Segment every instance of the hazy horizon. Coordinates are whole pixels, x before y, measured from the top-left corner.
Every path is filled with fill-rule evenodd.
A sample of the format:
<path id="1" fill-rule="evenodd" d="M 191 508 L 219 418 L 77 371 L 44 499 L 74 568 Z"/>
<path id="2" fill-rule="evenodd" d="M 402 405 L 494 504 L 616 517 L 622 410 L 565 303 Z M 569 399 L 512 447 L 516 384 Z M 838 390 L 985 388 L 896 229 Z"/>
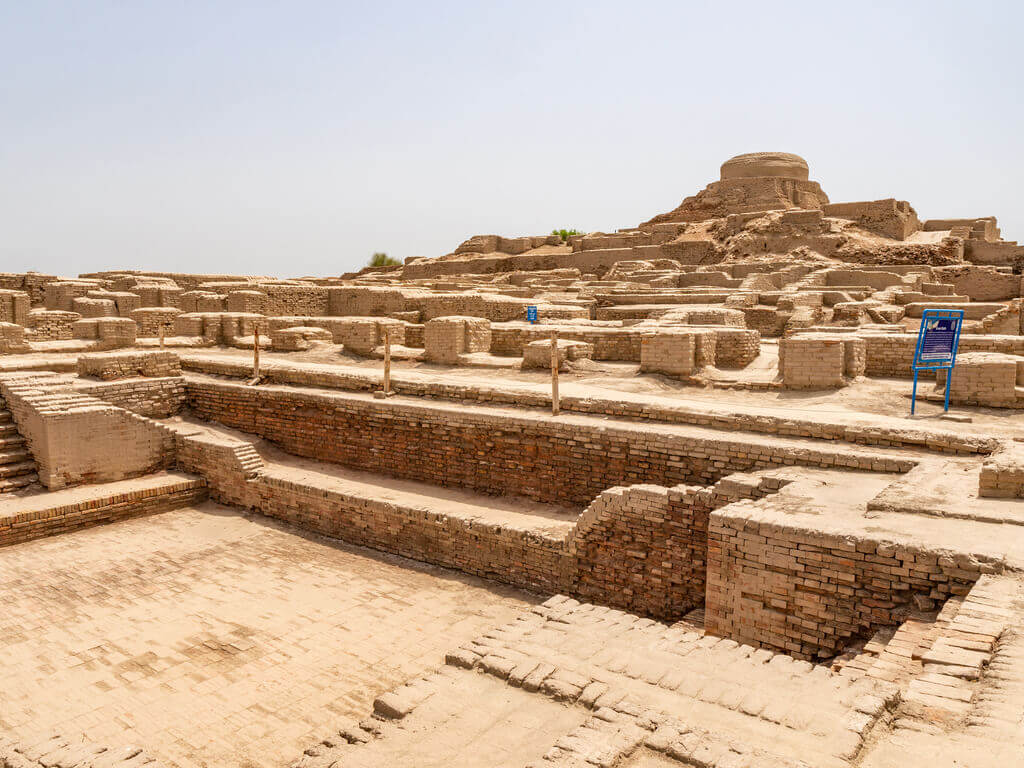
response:
<path id="1" fill-rule="evenodd" d="M 922 219 L 996 215 L 1006 239 L 1024 239 L 1022 197 L 1024 108 L 1015 86 L 1022 69 L 1016 49 L 1024 11 L 1014 2 L 867 4 L 856 5 L 735 3 L 687 8 L 679 3 L 388 3 L 206 4 L 2 2 L 0 33 L 0 271 L 34 270 L 67 275 L 112 269 L 279 275 L 335 275 L 362 267 L 376 250 L 398 258 L 443 255 L 474 234 L 528 235 L 563 227 L 606 231 L 631 226 L 674 207 L 715 179 L 722 161 L 739 153 L 767 150 L 795 152 L 808 160 L 811 176 L 835 202 L 894 197 L 910 201 Z"/>

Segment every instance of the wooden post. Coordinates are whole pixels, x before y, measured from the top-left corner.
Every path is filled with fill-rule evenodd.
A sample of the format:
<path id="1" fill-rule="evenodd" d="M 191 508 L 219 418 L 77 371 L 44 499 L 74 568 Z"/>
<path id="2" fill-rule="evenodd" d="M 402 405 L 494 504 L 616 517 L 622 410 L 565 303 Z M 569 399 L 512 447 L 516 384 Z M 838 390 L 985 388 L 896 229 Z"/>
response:
<path id="1" fill-rule="evenodd" d="M 389 396 L 392 394 L 391 389 L 391 354 L 389 329 L 385 326 L 383 330 L 384 338 L 384 362 L 383 385 L 384 396 Z"/>
<path id="2" fill-rule="evenodd" d="M 165 328 L 162 322 L 159 327 L 159 346 L 162 350 L 165 346 Z"/>
<path id="3" fill-rule="evenodd" d="M 557 338 L 557 332 L 552 332 L 551 339 L 551 365 L 552 387 L 552 415 L 558 416 L 560 410 L 558 370 L 559 366 Z"/>
<path id="4" fill-rule="evenodd" d="M 260 376 L 260 335 L 258 327 L 254 326 L 253 368 L 253 376 L 254 380 L 258 380 Z"/>

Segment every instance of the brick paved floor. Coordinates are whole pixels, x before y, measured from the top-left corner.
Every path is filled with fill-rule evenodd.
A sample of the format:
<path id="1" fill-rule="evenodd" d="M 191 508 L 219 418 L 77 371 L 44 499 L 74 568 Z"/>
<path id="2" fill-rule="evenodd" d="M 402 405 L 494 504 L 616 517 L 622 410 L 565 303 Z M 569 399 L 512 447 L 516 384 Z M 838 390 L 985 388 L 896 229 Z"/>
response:
<path id="1" fill-rule="evenodd" d="M 535 599 L 526 594 L 447 571 L 310 538 L 213 504 L 205 505 L 0 549 L 0 732 L 23 738 L 47 730 L 86 734 L 93 741 L 110 744 L 137 743 L 154 756 L 180 766 L 280 766 L 295 758 L 312 737 L 344 716 L 365 717 L 375 696 L 442 662 L 444 652 L 510 618 Z"/>

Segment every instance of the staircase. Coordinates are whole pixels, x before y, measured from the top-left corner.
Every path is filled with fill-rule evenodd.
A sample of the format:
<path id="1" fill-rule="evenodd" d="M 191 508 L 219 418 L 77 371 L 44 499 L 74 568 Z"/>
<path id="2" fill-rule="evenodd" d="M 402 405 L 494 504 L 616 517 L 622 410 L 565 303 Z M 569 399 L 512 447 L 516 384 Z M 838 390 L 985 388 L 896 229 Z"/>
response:
<path id="1" fill-rule="evenodd" d="M 37 468 L 23 436 L 19 433 L 4 399 L 0 396 L 0 494 L 15 491 L 29 486 L 38 480 Z"/>

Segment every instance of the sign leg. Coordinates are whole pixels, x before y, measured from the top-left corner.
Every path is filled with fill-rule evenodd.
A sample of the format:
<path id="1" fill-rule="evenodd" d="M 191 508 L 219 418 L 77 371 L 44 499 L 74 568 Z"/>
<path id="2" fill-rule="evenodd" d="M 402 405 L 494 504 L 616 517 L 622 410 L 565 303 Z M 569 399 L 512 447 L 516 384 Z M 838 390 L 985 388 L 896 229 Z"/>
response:
<path id="1" fill-rule="evenodd" d="M 916 393 L 918 381 L 918 372 L 915 368 L 914 373 L 911 406 L 911 415 L 914 415 L 915 411 L 916 401 Z"/>

